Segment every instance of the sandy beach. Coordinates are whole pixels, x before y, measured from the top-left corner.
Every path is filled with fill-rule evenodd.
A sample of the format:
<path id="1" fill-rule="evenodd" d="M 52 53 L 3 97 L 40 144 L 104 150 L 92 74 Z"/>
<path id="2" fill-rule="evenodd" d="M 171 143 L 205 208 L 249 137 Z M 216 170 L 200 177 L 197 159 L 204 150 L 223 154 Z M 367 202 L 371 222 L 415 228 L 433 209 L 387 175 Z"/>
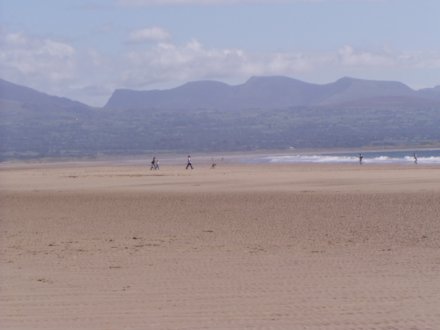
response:
<path id="1" fill-rule="evenodd" d="M 211 170 L 208 163 L 187 171 L 181 166 L 161 164 L 161 171 L 151 171 L 145 166 L 80 163 L 79 164 L 3 164 L 0 170 L 0 329 L 95 329 L 247 329 L 374 330 L 439 330 L 440 325 L 440 166 L 359 165 L 244 165 L 222 164 Z"/>

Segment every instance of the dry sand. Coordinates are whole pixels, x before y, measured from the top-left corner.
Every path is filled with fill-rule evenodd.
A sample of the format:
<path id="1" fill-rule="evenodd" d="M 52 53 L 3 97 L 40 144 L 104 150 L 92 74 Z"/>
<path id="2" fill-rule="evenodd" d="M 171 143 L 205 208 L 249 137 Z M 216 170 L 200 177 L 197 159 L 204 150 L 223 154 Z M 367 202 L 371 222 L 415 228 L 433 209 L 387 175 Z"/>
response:
<path id="1" fill-rule="evenodd" d="M 440 330 L 440 168 L 415 166 L 265 165 L 223 165 L 213 170 L 198 167 L 193 172 L 172 165 L 155 172 L 145 167 L 125 166 L 70 165 L 2 166 L 0 170 L 1 221 L 0 226 L 0 329 L 229 329 Z"/>

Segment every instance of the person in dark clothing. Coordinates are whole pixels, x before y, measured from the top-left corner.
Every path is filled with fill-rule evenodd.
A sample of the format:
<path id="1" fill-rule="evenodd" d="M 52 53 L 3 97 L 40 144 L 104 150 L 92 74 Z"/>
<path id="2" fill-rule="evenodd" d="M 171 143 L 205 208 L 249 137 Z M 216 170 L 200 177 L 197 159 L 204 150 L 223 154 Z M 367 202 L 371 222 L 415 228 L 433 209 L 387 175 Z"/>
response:
<path id="1" fill-rule="evenodd" d="M 155 157 L 154 156 L 151 162 L 151 165 L 150 170 L 159 170 L 159 160 Z"/>
<path id="2" fill-rule="evenodd" d="M 192 167 L 190 168 L 193 169 L 191 158 L 190 154 L 189 156 L 188 154 L 187 163 L 186 169 L 188 169 L 188 167 Z"/>

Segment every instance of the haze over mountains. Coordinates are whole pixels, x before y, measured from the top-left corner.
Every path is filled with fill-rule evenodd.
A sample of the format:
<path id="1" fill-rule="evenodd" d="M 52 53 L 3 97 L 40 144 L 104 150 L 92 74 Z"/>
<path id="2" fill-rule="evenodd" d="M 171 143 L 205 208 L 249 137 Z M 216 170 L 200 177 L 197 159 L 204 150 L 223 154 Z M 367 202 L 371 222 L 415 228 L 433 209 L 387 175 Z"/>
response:
<path id="1" fill-rule="evenodd" d="M 79 102 L 53 96 L 0 79 L 0 159 L 69 156 L 94 156 L 98 154 L 141 154 L 162 151 L 192 152 L 199 151 L 210 152 L 268 149 L 350 147 L 420 145 L 440 145 L 440 86 L 416 91 L 399 82 L 378 81 L 344 78 L 328 84 L 312 84 L 286 77 L 253 77 L 243 84 L 234 86 L 214 81 L 196 81 L 168 90 L 137 91 L 122 89 L 116 90 L 103 108 L 94 108 Z"/>

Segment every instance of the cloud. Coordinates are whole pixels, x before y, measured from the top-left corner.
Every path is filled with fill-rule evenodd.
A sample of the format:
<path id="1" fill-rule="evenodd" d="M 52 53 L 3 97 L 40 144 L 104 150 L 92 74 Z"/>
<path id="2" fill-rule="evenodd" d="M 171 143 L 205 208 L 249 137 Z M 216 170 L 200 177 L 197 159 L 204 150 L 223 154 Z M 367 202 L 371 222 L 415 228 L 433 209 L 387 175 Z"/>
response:
<path id="1" fill-rule="evenodd" d="M 134 50 L 124 54 L 124 66 L 120 67 L 119 87 L 142 89 L 166 87 L 193 80 L 208 79 L 220 80 L 228 82 L 236 82 L 243 81 L 253 75 L 284 75 L 316 82 L 328 77 L 336 79 L 343 75 L 355 75 L 367 78 L 390 79 L 394 76 L 386 76 L 386 72 L 410 72 L 421 68 L 426 69 L 440 69 L 440 52 L 427 52 L 414 53 L 385 50 L 372 51 L 357 49 L 349 44 L 333 51 L 314 52 L 277 52 L 257 53 L 238 48 L 213 48 L 207 47 L 197 40 L 193 39 L 186 43 L 181 45 L 169 42 L 160 42 L 148 48 L 141 50 Z M 381 76 L 373 76 L 379 72 Z"/>
<path id="2" fill-rule="evenodd" d="M 398 55 L 398 61 L 401 63 L 405 63 L 405 65 L 416 69 L 440 69 L 440 52 L 430 51 L 413 51 L 411 52 L 404 52 Z"/>
<path id="3" fill-rule="evenodd" d="M 66 42 L 45 37 L 32 36 L 17 32 L 0 31 L 0 66 L 1 78 L 20 84 L 54 95 L 70 97 L 93 104 L 101 104 L 104 96 L 99 94 L 99 98 L 92 94 L 76 93 L 75 91 L 90 85 L 95 86 L 102 86 L 108 89 L 108 83 L 111 79 L 113 61 L 92 48 L 79 50 L 72 45 Z"/>
<path id="4" fill-rule="evenodd" d="M 149 28 L 145 28 L 132 31 L 129 35 L 128 40 L 131 42 L 136 43 L 140 43 L 146 41 L 162 41 L 170 38 L 170 34 L 165 30 L 159 27 L 151 27 Z"/>
<path id="5" fill-rule="evenodd" d="M 342 67 L 356 67 L 365 69 L 372 68 L 377 68 L 388 69 L 392 68 L 405 70 L 408 69 L 440 69 L 440 52 L 430 51 L 410 51 L 394 52 L 390 50 L 386 50 L 373 52 L 374 51 L 356 50 L 352 46 L 346 45 L 338 50 L 334 63 Z"/>
<path id="6" fill-rule="evenodd" d="M 242 80 L 254 75 L 294 75 L 302 74 L 312 71 L 324 65 L 330 65 L 337 60 L 336 53 L 332 56 L 325 54 L 281 53 L 256 53 L 248 52 L 242 49 L 230 48 L 208 48 L 195 39 L 183 45 L 178 45 L 171 43 L 158 43 L 153 47 L 140 51 L 131 51 L 125 55 L 126 66 L 122 72 L 121 82 L 125 87 L 140 88 L 161 83 L 202 79 Z"/>
<path id="7" fill-rule="evenodd" d="M 228 48 L 219 49 L 213 48 L 207 48 L 195 39 L 181 46 L 170 43 L 160 43 L 150 49 L 142 51 L 131 52 L 127 54 L 128 62 L 135 68 L 143 67 L 149 77 L 153 71 L 157 77 L 161 76 L 165 79 L 177 78 L 181 80 L 198 78 L 217 77 L 245 76 L 259 74 L 279 74 L 296 73 L 306 71 L 312 69 L 315 59 L 300 53 L 275 53 L 261 54 L 248 52 L 242 49 Z M 132 74 L 138 73 L 138 68 Z"/>
<path id="8" fill-rule="evenodd" d="M 0 35 L 0 59 L 2 71 L 16 71 L 17 74 L 25 76 L 43 76 L 51 80 L 58 81 L 72 78 L 75 71 L 75 57 L 76 51 L 74 47 L 64 42 L 53 40 L 49 38 L 38 38 L 27 36 L 21 33 L 8 33 Z"/>
<path id="9" fill-rule="evenodd" d="M 338 50 L 339 61 L 341 65 L 346 66 L 369 67 L 382 67 L 393 66 L 398 63 L 398 58 L 386 52 L 376 53 L 365 51 L 357 51 L 351 46 L 347 45 Z"/>
<path id="10" fill-rule="evenodd" d="M 149 49 L 142 51 L 134 51 L 126 54 L 126 63 L 129 65 L 123 73 L 123 77 L 124 83 L 131 85 L 145 85 L 169 81 L 181 81 L 207 78 L 212 77 L 220 78 L 230 76 L 234 71 L 236 75 L 248 60 L 244 52 L 238 49 L 208 49 L 196 40 L 193 40 L 181 46 L 170 43 L 160 43 Z"/>

